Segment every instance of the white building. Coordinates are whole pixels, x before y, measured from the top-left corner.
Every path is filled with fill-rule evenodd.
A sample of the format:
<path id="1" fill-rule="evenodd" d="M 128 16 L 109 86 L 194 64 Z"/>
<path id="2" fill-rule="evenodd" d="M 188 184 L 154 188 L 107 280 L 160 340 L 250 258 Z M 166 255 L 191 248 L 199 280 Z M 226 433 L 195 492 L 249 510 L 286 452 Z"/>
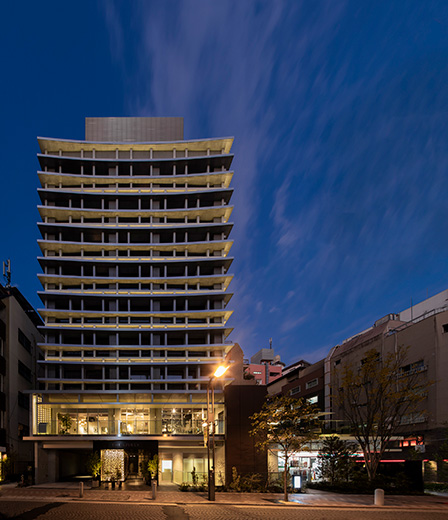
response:
<path id="1" fill-rule="evenodd" d="M 232 138 L 183 140 L 183 118 L 86 118 L 86 141 L 39 138 L 40 188 L 41 275 L 43 308 L 39 311 L 45 320 L 41 386 L 34 396 L 32 439 L 35 443 L 37 481 L 56 481 L 75 474 L 85 474 L 84 460 L 91 451 L 109 450 L 107 455 L 122 460 L 125 474 L 138 472 L 143 458 L 159 453 L 163 480 L 178 482 L 187 481 L 193 466 L 200 475 L 206 467 L 202 424 L 206 415 L 206 390 L 210 375 L 233 346 L 225 341 L 228 335 L 230 266 L 231 194 Z M 224 407 L 222 389 L 217 385 L 215 419 L 217 426 L 217 470 L 224 462 Z"/>

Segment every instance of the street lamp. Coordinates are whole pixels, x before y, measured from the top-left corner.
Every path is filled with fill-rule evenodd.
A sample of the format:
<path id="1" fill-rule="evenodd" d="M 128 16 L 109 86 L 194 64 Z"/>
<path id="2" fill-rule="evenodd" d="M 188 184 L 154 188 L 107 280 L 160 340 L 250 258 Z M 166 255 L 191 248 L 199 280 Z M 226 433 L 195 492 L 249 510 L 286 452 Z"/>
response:
<path id="1" fill-rule="evenodd" d="M 207 428 L 208 432 L 207 441 L 208 492 L 208 501 L 215 501 L 215 427 L 214 412 L 215 414 L 214 405 L 214 388 L 213 383 L 215 379 L 223 376 L 229 367 L 221 365 L 216 369 L 215 373 L 211 376 L 207 386 Z M 212 459 L 212 464 L 210 464 L 210 452 Z"/>

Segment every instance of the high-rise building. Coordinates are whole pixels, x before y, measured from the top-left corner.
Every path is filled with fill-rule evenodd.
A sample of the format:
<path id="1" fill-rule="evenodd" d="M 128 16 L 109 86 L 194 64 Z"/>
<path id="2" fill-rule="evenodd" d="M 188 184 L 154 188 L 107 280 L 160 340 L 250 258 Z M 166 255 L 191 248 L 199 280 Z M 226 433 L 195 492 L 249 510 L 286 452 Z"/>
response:
<path id="1" fill-rule="evenodd" d="M 40 221 L 41 275 L 43 308 L 39 311 L 44 320 L 40 388 L 33 397 L 33 432 L 37 481 L 52 481 L 76 474 L 85 474 L 84 459 L 95 450 L 103 456 L 103 479 L 111 478 L 105 472 L 109 459 L 119 460 L 123 474 L 139 472 L 144 459 L 158 452 L 162 480 L 178 482 L 191 480 L 192 469 L 199 475 L 207 470 L 202 426 L 206 416 L 206 392 L 210 377 L 232 348 L 228 337 L 230 265 L 231 195 L 232 138 L 183 140 L 183 118 L 86 118 L 86 141 L 39 138 Z M 222 383 L 215 384 L 216 462 L 217 476 L 224 462 L 224 407 Z"/>

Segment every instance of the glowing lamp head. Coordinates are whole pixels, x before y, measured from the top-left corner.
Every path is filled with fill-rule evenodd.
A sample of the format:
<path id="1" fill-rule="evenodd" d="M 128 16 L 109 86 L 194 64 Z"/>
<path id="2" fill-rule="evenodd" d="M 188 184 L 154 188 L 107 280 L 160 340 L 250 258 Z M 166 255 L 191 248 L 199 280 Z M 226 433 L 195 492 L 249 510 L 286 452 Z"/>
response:
<path id="1" fill-rule="evenodd" d="M 216 370 L 214 374 L 215 377 L 221 377 L 226 372 L 229 367 L 230 366 L 224 366 L 220 365 Z"/>

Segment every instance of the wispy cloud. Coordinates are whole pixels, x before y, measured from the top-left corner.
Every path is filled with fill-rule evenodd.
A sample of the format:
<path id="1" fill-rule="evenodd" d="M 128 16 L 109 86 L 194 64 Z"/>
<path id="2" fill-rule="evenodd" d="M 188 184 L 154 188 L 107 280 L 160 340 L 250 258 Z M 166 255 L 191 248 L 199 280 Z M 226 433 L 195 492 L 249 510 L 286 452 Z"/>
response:
<path id="1" fill-rule="evenodd" d="M 111 49 L 127 74 L 127 110 L 134 115 L 184 115 L 188 137 L 235 135 L 234 249 L 236 276 L 231 288 L 236 294 L 232 300 L 234 335 L 252 354 L 270 335 L 282 350 L 293 356 L 298 348 L 306 354 L 334 342 L 337 331 L 346 330 L 347 334 L 377 313 L 383 314 L 420 278 L 428 280 L 436 264 L 441 274 L 448 247 L 442 240 L 447 213 L 444 195 L 448 190 L 446 139 L 447 73 L 442 50 L 448 43 L 443 27 L 434 21 L 433 7 L 409 9 L 405 14 L 399 4 L 363 6 L 356 2 L 275 2 L 186 0 L 138 3 L 130 26 L 122 27 L 122 4 L 105 4 L 107 24 L 114 38 Z M 131 46 L 134 68 L 127 66 Z"/>
<path id="2" fill-rule="evenodd" d="M 104 14 L 109 32 L 109 38 L 111 55 L 114 57 L 117 62 L 124 66 L 125 62 L 124 57 L 124 30 L 118 6 L 113 0 L 109 1 L 103 0 L 100 3 L 102 11 Z"/>

